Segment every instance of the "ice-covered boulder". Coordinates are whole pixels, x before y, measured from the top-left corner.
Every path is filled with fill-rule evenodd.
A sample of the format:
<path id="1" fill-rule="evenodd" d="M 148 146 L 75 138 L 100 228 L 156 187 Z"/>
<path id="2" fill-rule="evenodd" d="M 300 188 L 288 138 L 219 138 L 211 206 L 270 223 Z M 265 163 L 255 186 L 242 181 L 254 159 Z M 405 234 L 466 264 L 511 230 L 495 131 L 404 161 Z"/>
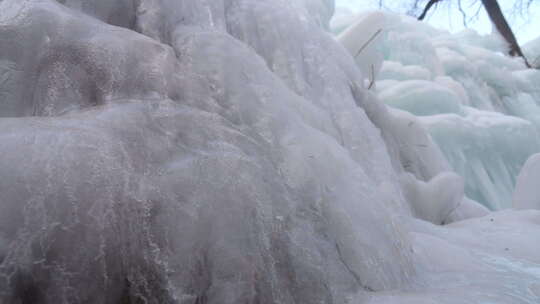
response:
<path id="1" fill-rule="evenodd" d="M 0 117 L 53 116 L 101 105 L 117 100 L 136 98 L 158 99 L 178 95 L 177 88 L 167 83 L 174 80 L 172 74 L 178 71 L 178 65 L 172 48 L 123 28 L 110 26 L 54 2 L 36 3 L 25 1 L 20 4 L 5 0 L 2 4 L 4 21 L 14 27 L 18 43 L 7 43 L 1 48 L 0 71 L 3 67 L 3 83 L 0 95 Z M 2 32 L 6 40 L 11 30 L 5 27 Z M 21 22 L 24 26 L 18 26 Z"/>

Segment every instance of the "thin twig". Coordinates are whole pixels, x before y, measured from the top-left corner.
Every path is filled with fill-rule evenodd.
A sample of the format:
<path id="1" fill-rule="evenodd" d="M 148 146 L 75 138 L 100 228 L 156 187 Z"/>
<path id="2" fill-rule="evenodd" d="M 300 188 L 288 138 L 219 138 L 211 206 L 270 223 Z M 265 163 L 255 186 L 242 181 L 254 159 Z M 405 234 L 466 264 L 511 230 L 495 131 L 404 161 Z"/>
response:
<path id="1" fill-rule="evenodd" d="M 378 35 L 382 32 L 382 29 L 378 29 L 370 38 L 359 50 L 354 57 L 356 58 Z"/>
<path id="2" fill-rule="evenodd" d="M 462 6 L 462 4 L 461 0 L 458 0 L 458 8 L 460 12 L 462 15 L 463 23 L 464 27 L 468 28 L 467 21 L 467 15 L 464 10 Z"/>
<path id="3" fill-rule="evenodd" d="M 368 87 L 368 90 L 371 90 L 375 83 L 375 73 L 374 66 L 375 65 L 371 64 L 371 78 L 370 83 Z"/>
<path id="4" fill-rule="evenodd" d="M 428 12 L 434 4 L 438 3 L 439 2 L 443 0 L 430 0 L 424 9 L 424 10 L 420 16 L 419 15 L 418 20 L 423 20 L 426 16 Z"/>

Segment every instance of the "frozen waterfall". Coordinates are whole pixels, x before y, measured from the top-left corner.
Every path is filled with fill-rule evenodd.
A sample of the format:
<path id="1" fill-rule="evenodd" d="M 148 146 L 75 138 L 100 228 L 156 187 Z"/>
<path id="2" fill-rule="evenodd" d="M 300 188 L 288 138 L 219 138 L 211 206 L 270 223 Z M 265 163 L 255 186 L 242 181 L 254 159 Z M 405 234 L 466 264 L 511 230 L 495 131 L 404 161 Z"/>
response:
<path id="1" fill-rule="evenodd" d="M 504 56 L 506 48 L 498 36 L 481 36 L 471 30 L 452 35 L 444 31 L 437 30 L 412 18 L 376 12 L 367 12 L 354 18 L 341 16 L 333 22 L 333 29 L 340 32 L 345 24 L 351 25 L 347 30 L 339 34 L 339 39 L 354 55 L 377 30 L 382 32 L 355 58 L 359 67 L 368 72 L 365 77 L 371 79 L 376 73 L 377 95 L 380 101 L 392 107 L 407 111 L 417 116 L 443 153 L 451 168 L 465 178 L 465 189 L 467 196 L 494 210 L 510 207 L 516 176 L 529 156 L 540 151 L 540 72 L 526 68 L 521 60 Z M 535 42 L 525 48 L 533 59 Z"/>
<path id="2" fill-rule="evenodd" d="M 513 180 L 527 157 L 538 151 L 536 109 L 539 73 L 524 70 L 519 62 L 499 56 L 496 68 L 489 63 L 464 72 L 458 55 L 488 54 L 495 63 L 495 55 L 482 48 L 460 45 L 432 46 L 435 32 L 409 21 L 383 15 L 366 16 L 381 26 L 403 21 L 402 32 L 386 30 L 365 57 L 355 59 L 349 52 L 375 29 L 362 21 L 351 31 L 345 48 L 329 31 L 334 0 L 0 0 L 0 304 L 125 304 L 352 303 L 538 303 L 540 299 L 540 210 L 511 210 L 491 212 L 474 200 L 492 206 L 511 205 Z M 493 108 L 490 97 L 501 94 L 519 101 L 512 109 Z M 514 89 L 495 87 L 501 81 L 491 69 L 507 69 Z M 481 173 L 497 175 L 501 188 L 483 184 Z M 428 47 L 426 56 L 414 55 L 413 40 Z M 378 79 L 375 89 L 368 90 L 370 74 Z M 485 77 L 485 87 L 477 92 L 477 77 Z M 514 197 L 530 197 L 531 185 L 523 184 L 525 194 Z M 444 74 L 452 66 L 456 68 L 454 80 Z M 531 161 L 528 171 L 535 171 L 537 161 Z M 498 190 L 493 201 L 488 189 Z"/>

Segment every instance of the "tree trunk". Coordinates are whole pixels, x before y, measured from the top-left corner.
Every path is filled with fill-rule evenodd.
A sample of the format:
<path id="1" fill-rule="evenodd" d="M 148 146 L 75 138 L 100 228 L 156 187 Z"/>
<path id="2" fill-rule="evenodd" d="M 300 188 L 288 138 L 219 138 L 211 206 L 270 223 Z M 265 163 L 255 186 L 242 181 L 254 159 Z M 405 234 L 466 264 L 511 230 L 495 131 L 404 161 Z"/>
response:
<path id="1" fill-rule="evenodd" d="M 512 31 L 502 12 L 497 0 L 482 0 L 482 3 L 485 8 L 492 23 L 503 37 L 509 45 L 509 54 L 512 56 L 519 56 L 523 58 L 528 68 L 530 65 L 522 52 Z"/>

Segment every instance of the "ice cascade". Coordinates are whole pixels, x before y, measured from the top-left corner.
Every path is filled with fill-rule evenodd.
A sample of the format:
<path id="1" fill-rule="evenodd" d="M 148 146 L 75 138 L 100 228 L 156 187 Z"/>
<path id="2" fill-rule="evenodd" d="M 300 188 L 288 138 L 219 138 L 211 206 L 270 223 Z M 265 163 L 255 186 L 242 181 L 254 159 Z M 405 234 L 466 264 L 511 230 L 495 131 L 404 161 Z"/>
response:
<path id="1" fill-rule="evenodd" d="M 465 179 L 465 191 L 467 196 L 494 210 L 510 207 L 516 178 L 521 168 L 529 156 L 540 151 L 540 71 L 526 68 L 520 58 L 507 57 L 504 44 L 496 35 L 482 36 L 470 29 L 454 35 L 434 28 L 410 17 L 378 12 L 366 12 L 354 18 L 341 16 L 333 22 L 334 29 L 340 33 L 338 39 L 353 54 L 359 67 L 371 72 L 364 76 L 370 83 L 377 76 L 373 86 L 379 100 L 392 107 L 407 111 L 415 115 L 425 127 L 450 164 L 452 169 Z M 535 53 L 538 43 L 532 42 L 524 48 L 529 55 Z M 344 24 L 351 25 L 343 31 Z"/>

